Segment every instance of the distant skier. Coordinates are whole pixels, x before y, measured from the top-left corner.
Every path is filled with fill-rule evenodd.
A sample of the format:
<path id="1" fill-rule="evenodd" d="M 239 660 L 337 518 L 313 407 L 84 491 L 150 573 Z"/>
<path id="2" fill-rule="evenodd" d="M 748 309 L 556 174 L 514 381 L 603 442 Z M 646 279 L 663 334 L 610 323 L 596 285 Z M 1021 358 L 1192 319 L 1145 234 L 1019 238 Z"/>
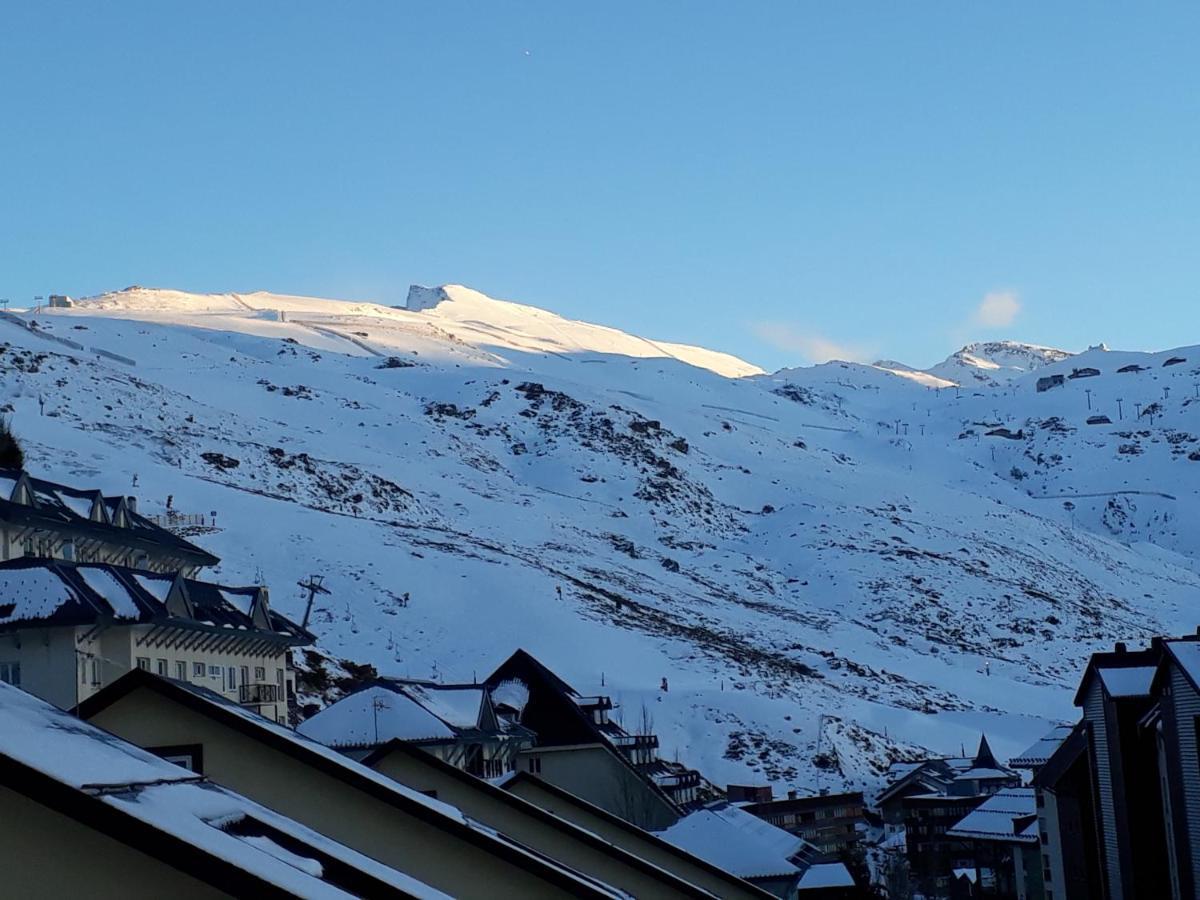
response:
<path id="1" fill-rule="evenodd" d="M 557 598 L 561 603 L 563 596 L 561 585 L 556 585 L 556 590 Z"/>
<path id="2" fill-rule="evenodd" d="M 402 600 L 402 604 L 401 602 L 402 607 L 407 608 L 409 604 L 410 597 L 408 592 L 404 592 Z"/>
<path id="3" fill-rule="evenodd" d="M 138 476 L 135 472 L 132 477 L 132 487 L 136 488 L 139 484 L 139 480 Z"/>
<path id="4" fill-rule="evenodd" d="M 660 690 L 665 693 L 669 691 L 668 681 L 667 677 L 663 676 L 661 680 Z"/>

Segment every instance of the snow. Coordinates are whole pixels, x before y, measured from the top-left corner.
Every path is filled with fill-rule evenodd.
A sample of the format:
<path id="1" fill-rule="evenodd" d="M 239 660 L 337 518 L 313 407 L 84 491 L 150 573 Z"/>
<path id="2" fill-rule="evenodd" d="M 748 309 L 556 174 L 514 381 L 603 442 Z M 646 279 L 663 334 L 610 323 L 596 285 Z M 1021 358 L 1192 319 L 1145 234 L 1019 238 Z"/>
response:
<path id="1" fill-rule="evenodd" d="M 1038 842 L 1036 831 L 1032 836 L 1025 833 L 1025 825 L 1018 831 L 1015 827 L 1014 819 L 1037 815 L 1036 796 L 1033 788 L 1014 788 L 998 792 L 990 796 L 947 831 L 947 835 L 952 837 L 1006 839 L 1016 842 Z"/>
<path id="2" fill-rule="evenodd" d="M 1074 725 L 1055 725 L 1052 730 L 1027 749 L 1012 759 L 1009 764 L 1013 766 L 1040 766 L 1049 760 L 1071 733 Z"/>
<path id="3" fill-rule="evenodd" d="M 1200 642 L 1179 640 L 1166 642 L 1175 659 L 1191 680 L 1193 684 L 1200 685 Z"/>
<path id="4" fill-rule="evenodd" d="M 138 585 L 165 606 L 175 579 L 169 576 L 156 577 L 140 573 L 132 576 Z"/>
<path id="5" fill-rule="evenodd" d="M 1156 669 L 1152 667 L 1102 667 L 1098 669 L 1099 676 L 1109 695 L 1115 698 L 1143 696 L 1149 695 L 1151 685 Z"/>
<path id="6" fill-rule="evenodd" d="M 503 706 L 513 709 L 519 713 L 523 711 L 529 699 L 529 689 L 523 682 L 517 679 L 511 679 L 502 682 L 492 689 L 491 696 L 493 704 L 498 707 Z"/>
<path id="7" fill-rule="evenodd" d="M 90 588 L 103 598 L 109 605 L 115 618 L 120 619 L 137 619 L 141 617 L 141 611 L 131 596 L 128 588 L 114 577 L 107 569 L 84 565 L 78 565 L 76 571 Z M 0 581 L 7 581 L 4 577 L 0 575 Z"/>
<path id="8" fill-rule="evenodd" d="M 731 805 L 722 804 L 692 812 L 658 834 L 664 840 L 739 877 L 748 878 L 799 874 L 801 870 L 791 860 L 808 847 L 805 841 Z"/>
<path id="9" fill-rule="evenodd" d="M 800 891 L 819 888 L 851 887 L 855 885 L 854 879 L 844 864 L 840 862 L 814 864 L 804 871 L 798 886 Z"/>
<path id="10" fill-rule="evenodd" d="M 523 646 L 584 693 L 608 693 L 631 720 L 646 705 L 667 758 L 678 757 L 717 782 L 874 791 L 892 761 L 953 754 L 986 731 L 999 759 L 1011 757 L 1075 713 L 1070 699 L 1089 655 L 1114 643 L 1194 630 L 1200 566 L 1200 436 L 1194 435 L 1196 347 L 1146 352 L 1094 350 L 1052 363 L 1036 349 L 975 347 L 951 377 L 965 387 L 935 389 L 880 367 L 838 363 L 755 376 L 726 360 L 715 370 L 671 356 L 666 345 L 448 287 L 431 308 L 415 312 L 367 303 L 259 294 L 200 295 L 144 289 L 112 294 L 37 317 L 46 330 L 137 358 L 136 370 L 79 353 L 0 320 L 9 354 L 46 354 L 37 371 L 9 370 L 2 390 L 38 475 L 99 488 L 109 495 L 138 493 L 145 511 L 161 510 L 169 493 L 180 512 L 218 512 L 219 529 L 194 539 L 224 559 L 210 580 L 271 585 L 273 608 L 299 621 L 306 599 L 295 583 L 321 571 L 331 594 L 317 598 L 310 624 L 324 650 L 406 677 L 468 683 Z M 1036 378 L 1087 366 L 1102 372 L 1039 395 Z M 202 456 L 214 452 L 239 460 L 237 468 L 219 469 Z M 1024 435 L 1019 441 L 986 436 L 994 424 Z M 837 756 L 832 770 L 812 765 L 817 750 Z M 1115 424 L 1085 427 L 1085 418 L 1102 412 Z"/>
<path id="11" fill-rule="evenodd" d="M 73 591 L 54 573 L 46 569 L 32 569 L 10 570 L 0 573 L 0 606 L 10 602 L 15 604 L 14 610 L 8 616 L 0 616 L 0 622 L 11 622 L 46 618 L 52 615 L 65 604 L 72 602 L 75 598 Z"/>
<path id="12" fill-rule="evenodd" d="M 318 860 L 300 856 L 293 853 L 267 837 L 263 836 L 239 836 L 243 842 L 267 853 L 301 870 L 314 877 L 319 878 L 323 877 L 323 866 Z"/>
<path id="13" fill-rule="evenodd" d="M 411 684 L 403 684 L 397 688 L 411 698 L 439 719 L 454 728 L 467 729 L 474 728 L 479 725 L 485 694 L 483 687 L 442 686 Z"/>
<path id="14" fill-rule="evenodd" d="M 369 687 L 349 695 L 322 710 L 300 724 L 297 731 L 307 737 L 333 747 L 370 746 L 396 739 L 407 741 L 450 739 L 456 735 L 445 723 L 404 693 L 381 687 Z"/>

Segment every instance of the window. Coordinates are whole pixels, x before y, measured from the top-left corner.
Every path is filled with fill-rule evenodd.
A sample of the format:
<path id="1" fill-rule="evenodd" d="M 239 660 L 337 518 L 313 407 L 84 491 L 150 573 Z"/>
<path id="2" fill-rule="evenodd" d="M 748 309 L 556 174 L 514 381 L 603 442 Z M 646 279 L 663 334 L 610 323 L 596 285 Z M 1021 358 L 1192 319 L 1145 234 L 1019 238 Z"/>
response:
<path id="1" fill-rule="evenodd" d="M 256 666 L 254 669 L 254 674 L 255 682 L 264 684 L 266 676 L 266 669 L 262 666 Z"/>
<path id="2" fill-rule="evenodd" d="M 276 668 L 276 682 L 281 689 L 283 688 L 284 684 L 284 668 Z"/>
<path id="3" fill-rule="evenodd" d="M 541 759 L 537 756 L 533 756 L 528 759 L 528 770 L 532 773 L 541 773 Z"/>
<path id="4" fill-rule="evenodd" d="M 20 662 L 0 662 L 0 681 L 19 688 L 21 684 L 20 666 Z"/>
<path id="5" fill-rule="evenodd" d="M 249 683 L 249 670 L 247 666 L 241 666 L 239 676 L 240 674 L 240 683 L 244 685 L 245 684 Z"/>
<path id="6" fill-rule="evenodd" d="M 100 671 L 100 659 L 94 656 L 91 660 L 91 684 L 97 686 L 101 684 Z"/>
<path id="7" fill-rule="evenodd" d="M 187 745 L 153 746 L 145 748 L 150 752 L 168 761 L 198 774 L 203 774 L 203 750 L 201 744 L 190 744 Z"/>
<path id="8" fill-rule="evenodd" d="M 205 673 L 205 664 L 201 662 L 193 662 L 193 677 L 198 678 L 204 677 Z"/>
<path id="9" fill-rule="evenodd" d="M 156 671 L 159 676 L 167 676 L 168 670 L 168 661 L 164 658 L 160 658 L 156 660 Z"/>
<path id="10" fill-rule="evenodd" d="M 176 661 L 176 678 L 182 681 L 187 679 L 187 665 L 186 661 Z"/>
<path id="11" fill-rule="evenodd" d="M 222 674 L 222 668 L 217 665 L 208 665 L 208 677 L 214 679 L 219 679 Z"/>
<path id="12" fill-rule="evenodd" d="M 81 656 L 79 662 L 79 675 L 81 684 L 87 684 L 87 662 L 86 657 Z"/>
<path id="13" fill-rule="evenodd" d="M 237 686 L 237 669 L 233 666 L 229 666 L 227 669 L 227 675 L 226 690 L 234 690 Z"/>
<path id="14" fill-rule="evenodd" d="M 148 657 L 136 657 L 136 663 L 138 668 L 143 670 L 150 671 L 150 661 Z"/>

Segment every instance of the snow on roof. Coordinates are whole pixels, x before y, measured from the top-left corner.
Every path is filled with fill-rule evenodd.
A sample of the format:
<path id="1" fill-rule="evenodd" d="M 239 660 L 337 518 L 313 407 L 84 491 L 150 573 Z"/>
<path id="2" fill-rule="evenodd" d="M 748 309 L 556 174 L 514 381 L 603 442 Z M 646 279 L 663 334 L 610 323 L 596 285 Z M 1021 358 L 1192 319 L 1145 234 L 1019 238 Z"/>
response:
<path id="1" fill-rule="evenodd" d="M 1025 833 L 1027 823 L 1022 822 L 1018 828 L 1017 822 L 1030 816 L 1036 816 L 1036 796 L 1033 788 L 1012 788 L 992 795 L 948 830 L 946 834 L 953 837 L 1004 840 L 1024 843 L 1031 842 L 1036 843 L 1038 838 L 1035 832 L 1032 836 Z"/>
<path id="2" fill-rule="evenodd" d="M 136 573 L 133 577 L 135 582 L 157 600 L 165 605 L 169 594 L 174 582 L 174 576 L 157 576 L 146 573 Z"/>
<path id="3" fill-rule="evenodd" d="M 691 813 L 657 835 L 662 839 L 731 873 L 744 878 L 799 875 L 802 870 L 791 860 L 810 848 L 804 840 L 778 828 L 730 804 L 716 804 Z"/>
<path id="4" fill-rule="evenodd" d="M 507 706 L 521 713 L 528 702 L 530 694 L 528 686 L 519 679 L 509 679 L 502 682 L 491 690 L 492 703 L 497 706 Z"/>
<path id="5" fill-rule="evenodd" d="M 90 588 L 107 602 L 116 618 L 121 619 L 140 619 L 142 611 L 131 597 L 128 587 L 117 579 L 109 569 L 103 567 L 79 566 L 75 569 Z"/>
<path id="6" fill-rule="evenodd" d="M 955 780 L 982 780 L 1012 778 L 1014 777 L 1014 773 L 1004 770 L 992 768 L 973 768 L 957 775 Z"/>
<path id="7" fill-rule="evenodd" d="M 16 688 L 0 682 L 0 754 L 36 770 L 65 785 L 92 794 L 102 802 L 161 831 L 168 833 L 298 896 L 336 898 L 354 896 L 323 880 L 314 859 L 307 859 L 308 867 L 300 867 L 263 847 L 226 830 L 223 825 L 248 818 L 264 824 L 314 850 L 367 873 L 373 877 L 421 897 L 441 897 L 445 895 L 240 796 L 122 740 Z"/>
<path id="8" fill-rule="evenodd" d="M 1156 670 L 1152 665 L 1143 667 L 1098 668 L 1098 673 L 1109 695 L 1115 698 L 1149 695 L 1151 682 Z"/>
<path id="9" fill-rule="evenodd" d="M 371 746 L 395 739 L 406 741 L 455 738 L 455 732 L 442 721 L 406 694 L 381 686 L 372 686 L 344 697 L 309 718 L 298 726 L 297 732 L 331 747 Z"/>
<path id="10" fill-rule="evenodd" d="M 434 715 L 450 726 L 465 729 L 478 727 L 485 695 L 485 688 L 481 686 L 448 686 L 407 683 L 402 683 L 398 688 Z"/>
<path id="11" fill-rule="evenodd" d="M 1200 686 L 1200 641 L 1180 640 L 1168 641 L 1167 645 L 1176 661 L 1194 684 Z"/>
<path id="12" fill-rule="evenodd" d="M 1019 755 L 1009 761 L 1010 766 L 1021 767 L 1039 766 L 1045 764 L 1050 757 L 1061 745 L 1072 732 L 1074 726 L 1068 725 L 1057 725 L 1048 733 Z"/>
<path id="13" fill-rule="evenodd" d="M 846 887 L 855 887 L 855 881 L 844 864 L 840 862 L 814 864 L 807 869 L 801 877 L 798 887 L 800 891 L 819 888 Z"/>
<path id="14" fill-rule="evenodd" d="M 0 608 L 11 602 L 15 607 L 5 615 L 0 616 L 0 622 L 35 620 L 49 618 L 66 604 L 76 600 L 76 593 L 51 570 L 46 568 L 27 568 L 0 573 Z"/>

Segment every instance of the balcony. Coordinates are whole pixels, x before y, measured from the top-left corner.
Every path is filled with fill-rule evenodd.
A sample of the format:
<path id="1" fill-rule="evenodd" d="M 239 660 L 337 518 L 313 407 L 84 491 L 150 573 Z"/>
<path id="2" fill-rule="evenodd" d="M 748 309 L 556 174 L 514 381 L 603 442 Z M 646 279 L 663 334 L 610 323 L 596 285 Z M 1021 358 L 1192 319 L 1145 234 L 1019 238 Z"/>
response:
<path id="1" fill-rule="evenodd" d="M 640 750 L 657 750 L 659 746 L 659 738 L 656 734 L 640 735 L 633 735 L 624 734 L 611 736 L 612 743 L 619 749 L 629 754 Z"/>
<path id="2" fill-rule="evenodd" d="M 664 791 L 673 792 L 698 787 L 700 783 L 700 775 L 698 771 L 689 770 L 684 772 L 655 776 L 655 780 Z"/>
<path id="3" fill-rule="evenodd" d="M 599 696 L 577 697 L 576 702 L 579 707 L 586 711 L 597 711 L 599 710 L 608 711 L 612 709 L 612 703 L 609 696 Z"/>
<path id="4" fill-rule="evenodd" d="M 252 683 L 239 685 L 239 701 L 241 705 L 258 706 L 280 702 L 283 698 L 280 686 L 274 683 Z"/>

